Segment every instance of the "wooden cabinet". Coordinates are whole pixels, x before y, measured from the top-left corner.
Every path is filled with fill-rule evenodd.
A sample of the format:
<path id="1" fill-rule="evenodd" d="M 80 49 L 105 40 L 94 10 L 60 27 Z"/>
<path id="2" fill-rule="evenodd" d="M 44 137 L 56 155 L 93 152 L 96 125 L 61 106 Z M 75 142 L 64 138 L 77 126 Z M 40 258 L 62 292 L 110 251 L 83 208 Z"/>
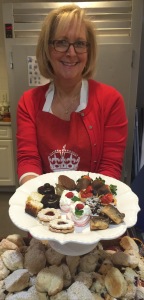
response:
<path id="1" fill-rule="evenodd" d="M 13 145 L 12 137 L 11 126 L 9 125 L 0 125 L 0 186 L 11 186 L 15 185 L 15 181 L 14 164 Z"/>

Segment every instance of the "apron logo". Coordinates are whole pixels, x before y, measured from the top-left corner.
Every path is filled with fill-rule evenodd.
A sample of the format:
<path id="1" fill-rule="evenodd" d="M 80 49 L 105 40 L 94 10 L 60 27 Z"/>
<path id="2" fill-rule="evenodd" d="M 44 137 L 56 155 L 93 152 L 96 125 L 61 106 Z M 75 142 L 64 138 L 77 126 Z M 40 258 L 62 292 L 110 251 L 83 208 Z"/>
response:
<path id="1" fill-rule="evenodd" d="M 75 170 L 75 172 L 78 168 L 78 166 L 80 159 L 80 157 L 74 152 L 66 149 L 66 145 L 64 145 L 62 149 L 63 150 L 55 150 L 48 156 L 49 164 L 50 162 L 50 167 L 53 172 L 64 170 Z"/>

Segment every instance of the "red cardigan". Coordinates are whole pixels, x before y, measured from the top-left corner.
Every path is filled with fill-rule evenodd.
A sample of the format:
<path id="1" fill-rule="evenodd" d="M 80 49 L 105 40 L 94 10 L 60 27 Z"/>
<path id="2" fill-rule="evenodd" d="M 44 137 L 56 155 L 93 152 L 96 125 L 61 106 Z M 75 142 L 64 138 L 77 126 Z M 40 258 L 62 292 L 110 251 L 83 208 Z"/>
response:
<path id="1" fill-rule="evenodd" d="M 94 172 L 99 173 L 119 179 L 120 179 L 127 137 L 128 123 L 123 99 L 121 95 L 117 90 L 110 86 L 92 80 L 88 80 L 88 105 L 81 113 L 81 117 L 84 123 L 90 139 L 91 145 L 91 166 L 89 172 Z M 45 94 L 48 88 L 49 84 L 34 88 L 24 92 L 18 104 L 17 117 L 17 170 L 19 179 L 24 173 L 31 172 L 39 174 L 43 174 L 42 165 L 37 145 L 36 121 L 36 117 L 39 111 L 43 108 L 45 101 Z"/>

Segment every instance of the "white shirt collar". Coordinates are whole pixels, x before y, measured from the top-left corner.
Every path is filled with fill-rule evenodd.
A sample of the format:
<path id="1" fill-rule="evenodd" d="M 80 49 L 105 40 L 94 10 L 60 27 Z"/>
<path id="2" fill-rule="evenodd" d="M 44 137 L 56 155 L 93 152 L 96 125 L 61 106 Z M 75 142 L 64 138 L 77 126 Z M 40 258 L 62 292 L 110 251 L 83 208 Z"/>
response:
<path id="1" fill-rule="evenodd" d="M 77 108 L 76 112 L 78 112 L 86 108 L 88 99 L 88 81 L 86 80 L 82 80 L 82 83 L 80 95 L 80 103 L 78 107 Z M 43 107 L 42 111 L 47 112 L 51 112 L 51 106 L 54 95 L 54 84 L 55 83 L 51 82 L 47 91 L 45 95 L 46 99 L 46 100 Z"/>

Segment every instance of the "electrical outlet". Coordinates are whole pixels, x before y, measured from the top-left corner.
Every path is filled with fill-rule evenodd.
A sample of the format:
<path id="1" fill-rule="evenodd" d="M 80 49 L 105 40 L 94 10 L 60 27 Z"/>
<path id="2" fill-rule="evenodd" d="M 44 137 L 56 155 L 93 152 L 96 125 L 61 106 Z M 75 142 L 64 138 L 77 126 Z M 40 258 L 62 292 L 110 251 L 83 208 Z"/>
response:
<path id="1" fill-rule="evenodd" d="M 5 101 L 4 102 L 6 101 L 7 103 L 8 99 L 8 94 L 7 90 L 1 90 L 1 101 Z"/>

